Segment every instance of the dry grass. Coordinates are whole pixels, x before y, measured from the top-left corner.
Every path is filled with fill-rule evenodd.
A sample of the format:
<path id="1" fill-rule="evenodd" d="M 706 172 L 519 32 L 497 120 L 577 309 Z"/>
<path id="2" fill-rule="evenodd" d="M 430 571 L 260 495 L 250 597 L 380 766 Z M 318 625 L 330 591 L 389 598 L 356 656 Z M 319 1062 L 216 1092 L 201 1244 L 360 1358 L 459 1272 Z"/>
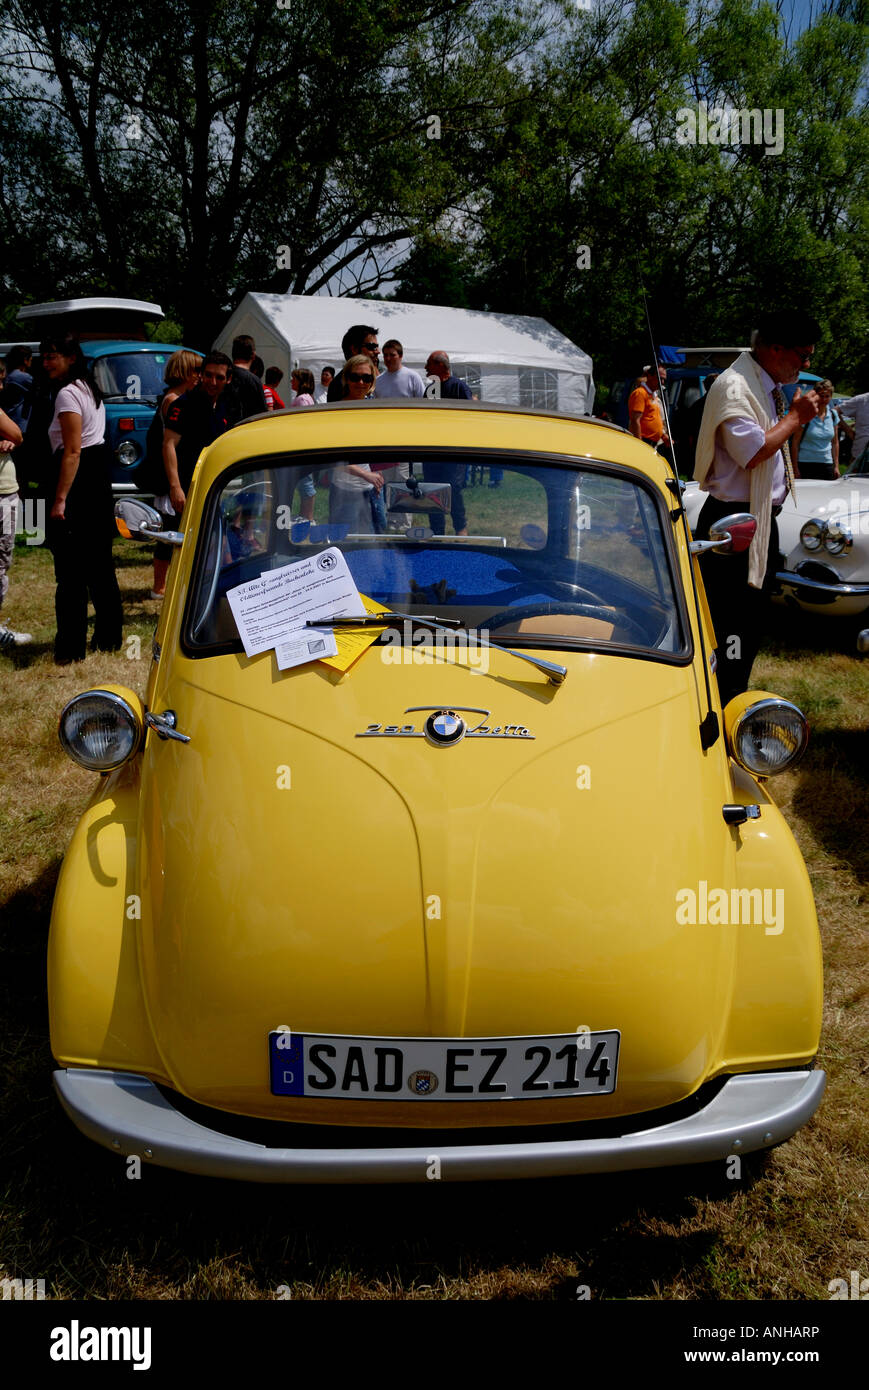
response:
<path id="1" fill-rule="evenodd" d="M 3 790 L 0 812 L 0 1017 L 0 1266 L 8 1275 L 45 1278 L 51 1297 L 178 1299 L 274 1299 L 283 1285 L 293 1299 L 414 1300 L 480 1299 L 576 1300 L 578 1285 L 588 1285 L 593 1299 L 827 1299 L 827 1282 L 856 1268 L 869 1275 L 869 1146 L 865 1122 L 869 1067 L 866 968 L 869 785 L 869 665 L 851 654 L 849 631 L 782 615 L 782 637 L 759 660 L 755 682 L 797 699 L 813 719 L 813 740 L 802 766 L 775 786 L 808 865 L 823 927 L 827 1004 L 821 1059 L 830 1076 L 827 1096 L 817 1119 L 786 1146 L 744 1164 L 742 1181 L 728 1181 L 720 1167 L 520 1183 L 312 1189 L 244 1186 L 147 1168 L 140 1181 L 128 1181 L 124 1164 L 77 1134 L 52 1097 L 43 964 L 49 914 L 60 858 L 94 780 L 63 757 L 55 735 L 57 713 L 67 698 L 86 685 L 111 679 L 142 690 L 156 605 L 147 599 L 151 572 L 143 551 L 117 546 L 128 633 L 142 637 L 143 661 L 94 655 L 83 667 L 56 669 L 51 663 L 53 585 L 47 552 L 20 549 L 12 573 L 8 619 L 35 632 L 36 648 L 0 662 L 0 726 Z"/>

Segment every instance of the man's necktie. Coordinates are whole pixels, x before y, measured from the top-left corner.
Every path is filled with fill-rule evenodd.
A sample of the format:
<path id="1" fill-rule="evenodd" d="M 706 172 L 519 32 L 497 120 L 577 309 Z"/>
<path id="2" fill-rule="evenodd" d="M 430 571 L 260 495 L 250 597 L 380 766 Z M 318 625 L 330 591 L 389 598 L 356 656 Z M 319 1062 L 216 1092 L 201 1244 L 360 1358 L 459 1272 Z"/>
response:
<path id="1" fill-rule="evenodd" d="M 785 469 L 787 490 L 796 502 L 795 483 L 790 453 L 790 445 L 789 440 L 785 440 L 781 447 Z M 783 393 L 777 384 L 772 391 L 772 396 L 779 420 L 783 419 L 788 409 Z"/>

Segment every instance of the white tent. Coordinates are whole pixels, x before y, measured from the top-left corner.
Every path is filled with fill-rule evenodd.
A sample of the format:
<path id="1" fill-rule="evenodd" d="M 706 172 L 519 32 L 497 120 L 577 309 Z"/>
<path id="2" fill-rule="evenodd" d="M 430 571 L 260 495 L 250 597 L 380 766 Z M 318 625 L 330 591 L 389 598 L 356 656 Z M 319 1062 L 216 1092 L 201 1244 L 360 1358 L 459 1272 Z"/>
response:
<path id="1" fill-rule="evenodd" d="M 266 366 L 279 366 L 287 375 L 294 366 L 311 368 L 318 386 L 320 369 L 326 364 L 340 369 L 342 361 L 340 342 L 351 325 L 363 322 L 377 327 L 380 344 L 395 336 L 404 346 L 404 364 L 423 374 L 428 355 L 437 348 L 449 352 L 453 373 L 465 378 L 477 399 L 550 409 L 577 416 L 591 412 L 594 399 L 591 358 L 542 318 L 385 301 L 335 297 L 247 293 L 214 344 L 217 349 L 229 353 L 234 336 L 250 333 Z"/>

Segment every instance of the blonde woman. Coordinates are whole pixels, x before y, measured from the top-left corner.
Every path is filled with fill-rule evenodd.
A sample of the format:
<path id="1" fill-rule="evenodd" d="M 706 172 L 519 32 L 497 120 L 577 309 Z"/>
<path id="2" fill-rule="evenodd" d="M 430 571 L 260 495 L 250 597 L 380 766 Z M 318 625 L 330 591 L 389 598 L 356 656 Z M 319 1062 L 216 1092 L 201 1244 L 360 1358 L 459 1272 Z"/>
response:
<path id="1" fill-rule="evenodd" d="M 162 460 L 162 447 L 165 422 L 170 407 L 179 396 L 195 388 L 199 381 L 203 357 L 189 350 L 181 349 L 171 355 L 163 372 L 167 388 L 160 400 L 148 433 L 146 458 L 155 475 L 149 481 L 155 492 L 154 506 L 165 518 L 163 525 L 166 530 L 178 529 L 181 518 L 175 512 L 169 496 L 169 488 Z M 165 543 L 157 542 L 154 553 L 154 584 L 150 596 L 153 600 L 164 598 L 167 574 L 172 555 L 172 547 Z"/>

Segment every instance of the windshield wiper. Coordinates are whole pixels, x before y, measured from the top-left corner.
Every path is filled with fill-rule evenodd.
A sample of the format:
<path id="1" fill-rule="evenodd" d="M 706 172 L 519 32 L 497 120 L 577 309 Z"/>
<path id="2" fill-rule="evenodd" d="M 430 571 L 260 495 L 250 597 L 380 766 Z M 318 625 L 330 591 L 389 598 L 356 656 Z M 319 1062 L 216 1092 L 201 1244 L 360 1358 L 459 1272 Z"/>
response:
<path id="1" fill-rule="evenodd" d="M 352 617 L 341 615 L 333 615 L 324 619 L 308 620 L 305 627 L 368 626 L 390 626 L 396 621 L 415 623 L 458 636 L 454 629 L 463 627 L 463 619 L 440 619 L 424 615 L 391 611 Z M 567 668 L 506 646 L 491 642 L 483 636 L 480 630 L 475 630 L 472 638 L 470 633 L 463 633 L 467 646 L 477 645 L 505 652 L 542 670 L 553 685 L 563 684 L 567 674 Z"/>

